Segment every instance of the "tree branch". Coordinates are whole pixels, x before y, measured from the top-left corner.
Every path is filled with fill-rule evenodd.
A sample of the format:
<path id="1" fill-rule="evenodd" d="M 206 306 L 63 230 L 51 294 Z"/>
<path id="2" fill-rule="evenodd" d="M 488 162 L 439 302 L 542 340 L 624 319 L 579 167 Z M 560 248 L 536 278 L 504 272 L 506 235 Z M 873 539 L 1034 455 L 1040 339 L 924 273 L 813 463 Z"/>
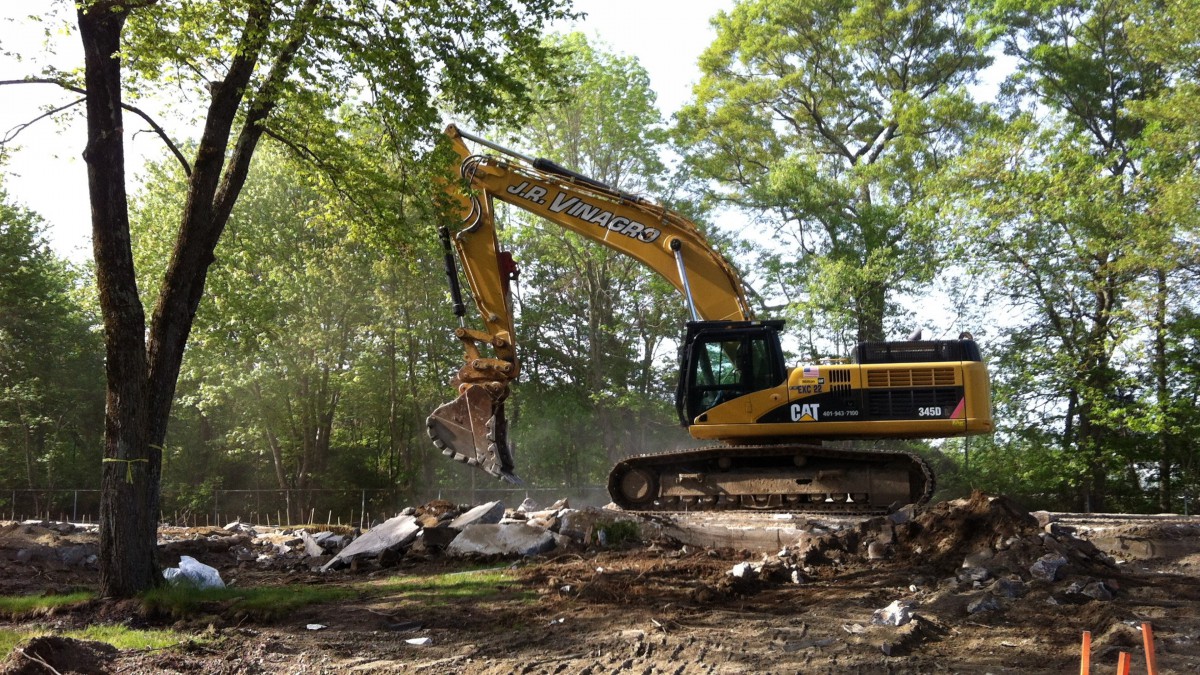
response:
<path id="1" fill-rule="evenodd" d="M 85 97 L 59 107 L 50 110 L 24 123 L 19 124 L 10 129 L 0 141 L 0 146 L 4 145 L 12 141 L 23 131 L 39 121 L 63 111 L 87 100 Z"/>
<path id="2" fill-rule="evenodd" d="M 192 168 L 180 150 L 173 142 L 162 127 L 158 124 L 146 113 L 135 106 L 122 102 L 121 108 L 141 117 L 162 140 L 167 147 L 180 163 L 186 175 L 190 177 Z M 0 80 L 0 86 L 22 84 L 52 84 L 87 97 L 88 93 L 85 88 L 79 87 L 62 80 L 51 78 L 28 78 L 19 80 Z M 79 103 L 79 100 L 73 103 L 51 111 L 32 120 L 25 125 L 21 125 L 17 133 L 35 122 Z M 0 146 L 16 137 L 15 133 L 0 141 Z"/>

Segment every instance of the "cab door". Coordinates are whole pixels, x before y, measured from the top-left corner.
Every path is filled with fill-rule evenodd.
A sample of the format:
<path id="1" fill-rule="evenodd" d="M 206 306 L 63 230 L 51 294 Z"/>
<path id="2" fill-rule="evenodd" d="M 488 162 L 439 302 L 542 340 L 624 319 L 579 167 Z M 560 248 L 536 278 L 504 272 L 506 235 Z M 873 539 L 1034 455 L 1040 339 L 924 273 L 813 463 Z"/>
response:
<path id="1" fill-rule="evenodd" d="M 778 337 L 781 322 L 693 322 L 688 324 L 688 337 L 681 362 L 681 378 L 676 400 L 682 424 L 687 427 L 699 416 L 711 408 L 755 392 L 775 387 L 785 381 L 787 376 Z"/>

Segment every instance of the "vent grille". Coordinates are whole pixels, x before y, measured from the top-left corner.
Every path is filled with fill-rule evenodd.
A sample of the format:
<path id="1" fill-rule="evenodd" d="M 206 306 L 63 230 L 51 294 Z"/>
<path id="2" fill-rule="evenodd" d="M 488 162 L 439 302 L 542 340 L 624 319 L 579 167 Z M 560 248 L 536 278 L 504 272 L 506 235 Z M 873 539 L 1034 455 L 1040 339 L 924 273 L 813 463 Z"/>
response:
<path id="1" fill-rule="evenodd" d="M 869 419 L 917 419 L 930 416 L 930 410 L 940 408 L 940 415 L 932 416 L 945 418 L 950 416 L 960 400 L 963 392 L 957 388 L 939 388 L 935 389 L 866 391 L 866 400 Z"/>
<path id="2" fill-rule="evenodd" d="M 897 369 L 872 369 L 867 372 L 867 387 L 874 388 L 917 387 L 952 386 L 956 383 L 954 368 L 923 368 L 909 369 L 899 368 Z"/>

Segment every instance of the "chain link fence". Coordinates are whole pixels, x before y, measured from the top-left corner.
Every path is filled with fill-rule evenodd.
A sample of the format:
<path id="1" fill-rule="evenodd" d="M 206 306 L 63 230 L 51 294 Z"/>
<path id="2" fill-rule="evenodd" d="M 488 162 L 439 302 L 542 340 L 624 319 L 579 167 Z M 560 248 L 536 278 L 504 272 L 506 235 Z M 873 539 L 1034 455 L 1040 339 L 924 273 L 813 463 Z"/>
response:
<path id="1" fill-rule="evenodd" d="M 214 490 L 203 495 L 163 493 L 161 521 L 167 524 L 185 526 L 222 526 L 235 520 L 261 525 L 287 525 L 311 523 L 337 524 L 364 527 L 391 517 L 408 506 L 417 506 L 435 499 L 447 500 L 457 504 L 473 505 L 499 500 L 512 509 L 528 498 L 542 507 L 566 497 L 572 506 L 602 506 L 610 501 L 606 488 L 596 485 L 576 487 L 538 488 L 514 487 L 443 489 L 419 493 L 416 497 L 391 489 L 332 489 L 280 490 L 276 489 Z M 100 491 L 96 489 L 21 489 L 0 493 L 0 517 L 15 521 L 32 520 L 68 521 L 78 523 L 97 522 L 99 515 Z"/>

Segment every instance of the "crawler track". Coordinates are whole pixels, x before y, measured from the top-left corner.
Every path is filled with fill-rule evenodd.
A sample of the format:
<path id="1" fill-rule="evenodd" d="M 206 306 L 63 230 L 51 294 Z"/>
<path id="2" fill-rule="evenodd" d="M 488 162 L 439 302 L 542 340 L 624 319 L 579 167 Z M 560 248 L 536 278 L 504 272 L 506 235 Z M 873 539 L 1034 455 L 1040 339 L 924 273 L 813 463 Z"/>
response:
<path id="1" fill-rule="evenodd" d="M 628 457 L 617 464 L 609 474 L 608 489 L 614 503 L 626 510 L 645 511 L 754 510 L 859 515 L 882 513 L 901 505 L 927 503 L 934 489 L 934 477 L 928 465 L 914 453 L 890 450 L 842 449 L 819 445 L 771 444 L 754 446 L 718 446 Z"/>

